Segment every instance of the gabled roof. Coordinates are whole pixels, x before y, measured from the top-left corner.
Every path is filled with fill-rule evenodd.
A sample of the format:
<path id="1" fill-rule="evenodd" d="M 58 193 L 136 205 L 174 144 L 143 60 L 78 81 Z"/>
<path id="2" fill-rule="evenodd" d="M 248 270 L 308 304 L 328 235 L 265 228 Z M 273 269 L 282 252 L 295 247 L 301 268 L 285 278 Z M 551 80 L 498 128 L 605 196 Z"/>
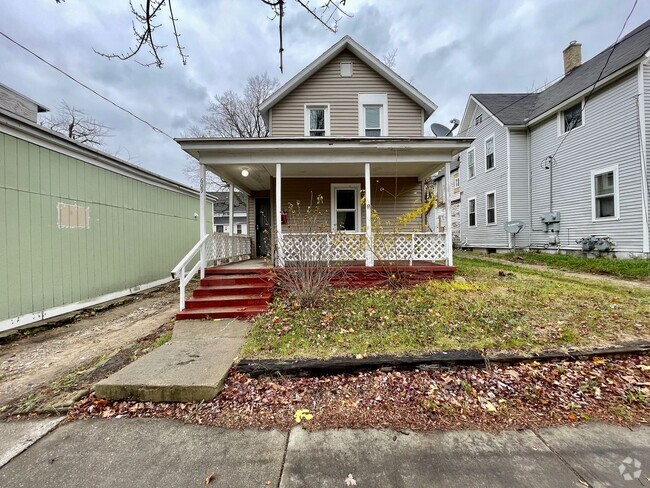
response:
<path id="1" fill-rule="evenodd" d="M 629 68 L 643 59 L 650 49 L 650 19 L 622 38 L 618 43 L 611 46 L 584 63 L 577 67 L 559 81 L 538 93 L 471 94 L 473 98 L 505 125 L 525 125 L 561 105 L 573 97 L 590 88 L 597 82 L 624 69 Z"/>
<path id="2" fill-rule="evenodd" d="M 437 105 L 379 60 L 350 36 L 345 36 L 287 82 L 283 85 L 260 105 L 260 110 L 263 118 L 268 125 L 268 114 L 270 109 L 339 54 L 347 49 L 363 61 L 377 73 L 393 85 L 424 110 L 426 119 L 437 109 Z"/>

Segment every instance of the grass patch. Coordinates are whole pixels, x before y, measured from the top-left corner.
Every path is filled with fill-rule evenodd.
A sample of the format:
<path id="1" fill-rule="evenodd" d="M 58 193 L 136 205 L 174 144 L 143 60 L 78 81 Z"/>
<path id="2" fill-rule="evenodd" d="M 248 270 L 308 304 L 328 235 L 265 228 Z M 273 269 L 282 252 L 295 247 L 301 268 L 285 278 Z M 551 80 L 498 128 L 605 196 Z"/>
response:
<path id="1" fill-rule="evenodd" d="M 156 339 L 153 344 L 153 348 L 157 348 L 170 341 L 172 337 L 172 331 L 168 331 L 163 334 Z"/>
<path id="2" fill-rule="evenodd" d="M 242 353 L 243 357 L 326 357 L 363 354 L 414 354 L 453 349 L 472 349 L 492 352 L 509 350 L 531 352 L 563 346 L 585 347 L 610 343 L 633 338 L 649 338 L 647 319 L 650 314 L 650 291 L 631 288 L 622 290 L 608 283 L 604 284 L 476 259 L 458 258 L 457 263 L 462 281 L 436 281 L 396 291 L 390 289 L 330 290 L 317 308 L 301 309 L 285 297 L 276 297 L 269 311 L 256 319 Z"/>
<path id="3" fill-rule="evenodd" d="M 491 254 L 489 257 L 528 264 L 542 265 L 567 271 L 607 275 L 629 280 L 650 281 L 650 259 L 633 259 L 588 258 L 570 255 L 560 255 L 530 252 L 521 253 Z"/>

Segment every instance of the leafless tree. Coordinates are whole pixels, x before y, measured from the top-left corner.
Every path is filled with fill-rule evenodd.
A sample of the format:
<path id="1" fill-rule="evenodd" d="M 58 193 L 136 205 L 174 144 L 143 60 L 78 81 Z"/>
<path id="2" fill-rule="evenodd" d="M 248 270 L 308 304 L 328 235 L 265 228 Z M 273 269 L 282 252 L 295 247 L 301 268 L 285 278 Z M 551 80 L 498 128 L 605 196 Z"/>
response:
<path id="1" fill-rule="evenodd" d="M 259 137 L 267 137 L 269 132 L 262 118 L 259 107 L 262 102 L 278 88 L 279 84 L 278 80 L 270 77 L 266 73 L 249 77 L 242 93 L 229 90 L 221 94 L 217 94 L 208 106 L 206 114 L 202 116 L 200 125 L 190 127 L 185 136 L 190 137 L 240 137 L 244 138 Z M 199 182 L 199 167 L 196 160 L 190 157 L 183 170 L 186 177 L 193 182 Z M 224 183 L 212 173 L 207 178 L 208 187 L 212 190 L 225 188 Z"/>
<path id="2" fill-rule="evenodd" d="M 388 68 L 393 69 L 396 65 L 396 63 L 397 49 L 393 49 L 385 54 L 382 60 L 383 62 Z"/>
<path id="3" fill-rule="evenodd" d="M 63 100 L 56 112 L 42 118 L 40 124 L 48 128 L 58 132 L 80 143 L 96 147 L 103 147 L 105 138 L 110 136 L 110 132 L 111 128 L 86 115 L 85 112 L 70 105 Z"/>
<path id="4" fill-rule="evenodd" d="M 147 0 L 135 6 L 132 0 L 128 0 L 133 17 L 132 27 L 136 45 L 121 53 L 103 53 L 95 50 L 96 53 L 107 58 L 125 60 L 133 58 L 142 50 L 148 50 L 152 61 L 145 63 L 137 62 L 145 66 L 155 66 L 161 68 L 164 64 L 159 52 L 167 46 L 156 43 L 155 35 L 156 30 L 162 26 L 159 16 L 162 12 L 168 13 L 169 21 L 174 37 L 177 50 L 183 64 L 187 64 L 188 58 L 185 48 L 180 41 L 181 36 L 175 23 L 179 20 L 173 14 L 172 0 Z M 339 20 L 344 16 L 351 17 L 343 8 L 347 0 L 316 0 L 317 6 L 310 5 L 310 0 L 293 0 L 327 29 L 332 32 L 337 32 Z M 280 71 L 283 72 L 283 21 L 285 14 L 287 0 L 259 0 L 272 10 L 272 21 L 277 20 L 279 27 L 279 39 Z M 66 0 L 54 0 L 58 3 L 64 3 Z"/>

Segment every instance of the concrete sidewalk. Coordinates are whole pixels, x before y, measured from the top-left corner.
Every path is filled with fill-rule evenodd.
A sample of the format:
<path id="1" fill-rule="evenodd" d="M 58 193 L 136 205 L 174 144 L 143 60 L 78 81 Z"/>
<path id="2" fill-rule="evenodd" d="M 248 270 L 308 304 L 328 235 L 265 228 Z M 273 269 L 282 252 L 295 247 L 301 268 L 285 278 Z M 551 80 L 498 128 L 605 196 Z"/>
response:
<path id="1" fill-rule="evenodd" d="M 370 430 L 333 430 L 310 433 L 297 426 L 289 434 L 277 431 L 235 431 L 157 419 L 114 419 L 78 421 L 60 426 L 0 469 L 0 487 L 185 487 L 200 486 L 233 487 L 419 487 L 619 487 L 650 486 L 650 427 L 633 429 L 599 424 L 548 429 L 536 433 L 529 431 L 511 431 L 493 434 L 477 431 L 436 432 L 423 434 Z M 0 424 L 0 438 L 4 437 L 7 424 Z"/>

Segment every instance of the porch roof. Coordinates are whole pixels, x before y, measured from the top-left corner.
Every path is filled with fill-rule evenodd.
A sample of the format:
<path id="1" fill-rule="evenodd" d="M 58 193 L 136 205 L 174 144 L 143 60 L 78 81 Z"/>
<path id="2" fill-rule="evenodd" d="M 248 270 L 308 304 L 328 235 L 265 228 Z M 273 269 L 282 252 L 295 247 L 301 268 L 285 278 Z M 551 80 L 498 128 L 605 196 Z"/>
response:
<path id="1" fill-rule="evenodd" d="M 372 176 L 413 176 L 424 179 L 437 171 L 446 163 L 452 161 L 453 157 L 469 147 L 474 138 L 440 137 L 383 137 L 379 138 L 357 137 L 294 137 L 286 138 L 270 137 L 266 138 L 180 138 L 176 140 L 186 152 L 199 160 L 209 170 L 246 193 L 270 189 L 276 163 L 283 163 L 282 177 L 363 177 L 365 163 L 371 163 Z M 248 171 L 248 177 L 241 176 L 243 169 Z"/>

